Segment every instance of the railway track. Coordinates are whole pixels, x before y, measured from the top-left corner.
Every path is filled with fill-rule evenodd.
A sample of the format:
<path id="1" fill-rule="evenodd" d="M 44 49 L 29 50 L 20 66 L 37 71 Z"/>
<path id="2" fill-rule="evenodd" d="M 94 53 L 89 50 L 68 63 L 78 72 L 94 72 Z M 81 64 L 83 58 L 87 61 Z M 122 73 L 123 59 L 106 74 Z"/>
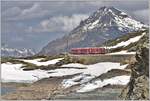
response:
<path id="1" fill-rule="evenodd" d="M 129 63 L 133 61 L 135 61 L 135 54 L 117 54 L 119 55 L 115 54 L 85 54 L 87 55 L 83 54 L 78 55 L 76 54 L 68 54 L 69 56 L 73 58 L 77 58 L 83 60 L 84 60 L 85 64 L 89 64 L 101 62 L 118 62 L 122 63 L 126 62 Z"/>

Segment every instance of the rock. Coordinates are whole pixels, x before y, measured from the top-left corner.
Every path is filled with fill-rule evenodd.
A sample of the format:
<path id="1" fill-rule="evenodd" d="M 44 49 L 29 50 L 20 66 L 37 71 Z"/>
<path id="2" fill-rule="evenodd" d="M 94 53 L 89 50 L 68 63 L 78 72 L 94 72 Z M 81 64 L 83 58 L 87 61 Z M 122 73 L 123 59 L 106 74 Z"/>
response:
<path id="1" fill-rule="evenodd" d="M 132 70 L 130 81 L 126 87 L 122 90 L 120 98 L 121 97 L 122 99 L 131 100 L 148 100 L 149 98 L 149 44 L 148 40 L 145 40 L 144 44 L 141 44 L 136 54 L 136 62 L 130 66 L 134 67 L 130 69 Z M 147 36 L 148 38 L 148 35 Z"/>

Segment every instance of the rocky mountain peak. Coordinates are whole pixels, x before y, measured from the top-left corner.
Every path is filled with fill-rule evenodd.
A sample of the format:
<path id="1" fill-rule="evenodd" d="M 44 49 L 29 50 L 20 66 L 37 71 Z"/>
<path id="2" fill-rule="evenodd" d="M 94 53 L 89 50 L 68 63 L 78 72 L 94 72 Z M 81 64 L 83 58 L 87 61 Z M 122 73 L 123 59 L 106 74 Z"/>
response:
<path id="1" fill-rule="evenodd" d="M 102 15 L 108 15 L 106 14 L 111 15 L 116 15 L 120 16 L 127 15 L 123 17 L 125 17 L 129 16 L 125 13 L 116 8 L 112 7 L 114 6 L 108 7 L 105 6 L 100 8 L 95 12 L 93 13 L 98 15 L 99 13 L 100 17 Z M 93 17 L 95 17 L 94 15 Z"/>
<path id="2" fill-rule="evenodd" d="M 113 7 L 107 7 L 105 6 L 100 8 L 99 9 L 91 14 L 88 18 L 83 21 L 81 21 L 80 26 L 83 25 L 81 26 L 88 24 L 89 24 L 95 21 L 96 20 L 100 20 L 96 22 L 99 23 L 103 20 L 109 20 L 109 21 L 113 19 L 115 19 L 115 17 L 121 17 L 122 18 L 129 17 L 127 14 Z"/>
<path id="3" fill-rule="evenodd" d="M 41 54 L 53 54 L 67 51 L 71 48 L 82 47 L 94 47 L 98 45 L 102 45 L 105 41 L 119 37 L 126 34 L 127 33 L 145 29 L 147 26 L 140 22 L 134 19 L 125 13 L 113 7 L 109 7 L 103 6 L 105 7 L 102 7 L 93 13 L 86 19 L 80 22 L 80 24 L 68 34 L 67 34 L 63 37 L 59 39 L 57 39 L 51 42 L 46 46 L 44 47 L 40 53 Z"/>
<path id="4" fill-rule="evenodd" d="M 146 27 L 145 25 L 140 22 L 135 20 L 130 16 L 126 14 L 126 13 L 119 10 L 113 7 L 107 7 L 105 6 L 101 8 L 96 11 L 86 19 L 80 23 L 79 27 L 83 27 L 83 30 L 87 31 L 90 30 L 102 27 L 113 27 L 117 26 L 121 28 L 119 29 L 123 29 L 120 27 L 126 27 L 126 30 L 136 30 L 134 29 L 138 30 L 139 28 Z"/>

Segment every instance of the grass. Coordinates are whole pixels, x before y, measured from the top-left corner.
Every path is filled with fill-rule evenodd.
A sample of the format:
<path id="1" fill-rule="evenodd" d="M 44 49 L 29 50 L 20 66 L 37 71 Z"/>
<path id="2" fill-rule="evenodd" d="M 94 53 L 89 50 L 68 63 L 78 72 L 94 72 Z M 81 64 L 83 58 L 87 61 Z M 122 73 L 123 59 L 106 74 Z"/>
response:
<path id="1" fill-rule="evenodd" d="M 32 56 L 24 57 L 17 58 L 20 59 L 33 59 L 42 58 L 46 58 L 48 56 L 40 55 L 42 56 L 36 55 Z"/>
<path id="2" fill-rule="evenodd" d="M 23 67 L 22 65 L 23 70 L 30 70 L 39 69 L 39 66 L 38 66 L 34 64 L 25 62 L 24 65 Z"/>
<path id="3" fill-rule="evenodd" d="M 74 63 L 79 63 L 84 64 L 84 60 L 82 59 L 72 57 L 68 55 L 67 55 L 63 57 L 65 59 L 61 60 L 59 61 L 61 62 L 56 63 L 56 66 L 60 66 L 65 64 Z"/>
<path id="4" fill-rule="evenodd" d="M 59 54 L 61 55 L 47 56 L 35 56 L 31 57 L 19 58 L 13 58 L 9 57 L 5 58 L 2 58 L 2 63 L 11 62 L 9 63 L 16 64 L 22 64 L 24 65 L 20 68 L 23 68 L 23 70 L 27 70 L 25 71 L 37 69 L 48 70 L 59 68 L 62 68 L 59 66 L 65 65 L 63 64 L 74 63 L 84 63 L 84 60 L 83 59 L 73 58 L 68 55 Z M 39 58 L 45 58 L 43 59 L 39 62 L 44 62 L 50 60 L 58 58 L 65 58 L 59 61 L 59 62 L 55 64 L 51 64 L 47 66 L 37 66 L 36 64 L 25 62 L 18 59 L 28 59 L 33 60 L 31 59 L 36 59 Z"/>
<path id="5" fill-rule="evenodd" d="M 81 56 L 73 56 L 71 57 L 77 60 L 78 60 L 77 63 L 86 64 L 91 64 L 96 63 L 101 59 L 100 56 L 88 56 L 85 55 Z"/>
<path id="6" fill-rule="evenodd" d="M 15 58 L 9 57 L 1 57 L 1 63 L 5 63 L 13 60 Z"/>
<path id="7" fill-rule="evenodd" d="M 22 61 L 18 60 L 18 58 L 6 57 L 5 58 L 1 58 L 1 63 L 4 63 L 9 62 L 13 64 L 21 64 L 25 65 L 20 68 L 22 68 L 31 70 L 40 68 L 34 64 Z"/>
<path id="8" fill-rule="evenodd" d="M 145 32 L 148 33 L 148 30 L 143 30 L 145 31 L 140 31 L 129 33 L 120 37 L 113 40 L 111 40 L 107 41 L 107 47 L 108 46 L 114 46 L 121 42 L 129 40 L 131 38 L 141 35 Z M 127 46 L 123 47 L 119 47 L 114 49 L 110 49 L 110 52 L 116 52 L 124 50 L 128 50 L 129 52 L 134 51 L 136 51 L 140 44 L 142 44 L 147 40 L 148 42 L 148 36 L 145 36 L 148 34 L 144 35 L 139 41 L 132 43 L 131 43 Z M 104 43 L 105 45 L 106 43 L 106 42 Z"/>
<path id="9" fill-rule="evenodd" d="M 129 33 L 120 37 L 113 40 L 108 40 L 107 43 L 108 46 L 113 46 L 123 41 L 125 41 L 129 40 L 129 39 L 134 37 L 137 36 L 142 35 L 143 32 L 149 33 L 148 32 L 148 30 L 144 30 L 144 31 L 140 31 Z M 107 42 L 103 43 L 106 44 L 106 43 Z"/>
<path id="10" fill-rule="evenodd" d="M 44 62 L 50 60 L 60 58 L 62 58 L 66 55 L 61 54 L 59 55 L 48 56 L 44 56 L 46 57 L 39 62 Z"/>
<path id="11" fill-rule="evenodd" d="M 37 66 L 33 64 L 28 63 L 27 62 L 25 66 L 23 66 L 24 70 L 31 70 L 35 69 L 50 70 L 60 68 L 61 68 L 62 65 L 72 63 L 79 63 L 84 64 L 84 61 L 86 60 L 83 59 L 70 57 L 69 55 L 57 55 L 55 56 L 51 56 L 44 58 L 46 59 L 41 59 L 43 60 L 39 62 L 42 62 L 54 59 L 59 58 L 65 58 L 61 60 L 55 64 L 51 64 L 47 66 Z"/>
<path id="12" fill-rule="evenodd" d="M 89 55 L 91 56 L 82 55 L 84 56 L 72 56 L 68 54 L 69 55 L 64 55 L 60 54 L 62 55 L 48 56 L 41 56 L 38 58 L 41 58 L 46 57 L 39 62 L 44 62 L 50 60 L 58 58 L 65 58 L 61 60 L 55 64 L 51 64 L 47 66 L 38 66 L 35 64 L 30 63 L 22 61 L 17 58 L 18 59 L 14 58 L 3 58 L 2 60 L 3 64 L 5 62 L 10 62 L 14 64 L 23 64 L 22 68 L 27 71 L 28 70 L 40 69 L 45 70 L 50 70 L 54 69 L 61 68 L 62 65 L 71 63 L 75 63 L 88 64 L 86 65 L 90 64 L 94 64 L 100 62 L 108 62 L 106 61 L 116 62 L 123 61 L 123 59 L 126 57 L 114 57 L 102 55 L 93 56 Z M 28 58 L 30 57 L 26 58 L 26 59 L 36 59 L 37 57 L 35 58 L 36 57 L 32 57 Z M 117 61 L 116 60 L 116 59 L 120 59 Z M 25 59 L 25 58 L 21 58 L 24 59 Z"/>
<path id="13" fill-rule="evenodd" d="M 22 61 L 17 60 L 17 58 L 7 57 L 2 57 L 1 59 L 1 63 L 12 62 L 10 63 L 16 64 L 20 64 L 20 63 L 24 64 L 24 62 Z"/>
<path id="14" fill-rule="evenodd" d="M 109 79 L 113 77 L 125 75 L 131 75 L 131 72 L 129 71 L 118 69 L 113 69 L 109 71 L 105 73 L 104 73 L 97 77 L 91 80 L 90 82 L 94 81 L 98 79 L 105 80 L 105 79 Z"/>

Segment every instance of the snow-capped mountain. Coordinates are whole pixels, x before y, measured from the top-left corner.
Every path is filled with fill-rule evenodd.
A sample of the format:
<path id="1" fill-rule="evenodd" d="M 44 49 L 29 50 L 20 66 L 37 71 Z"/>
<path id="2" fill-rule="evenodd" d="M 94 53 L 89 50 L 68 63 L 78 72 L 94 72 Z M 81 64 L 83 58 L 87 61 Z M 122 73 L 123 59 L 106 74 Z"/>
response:
<path id="1" fill-rule="evenodd" d="M 1 56 L 4 57 L 22 57 L 31 56 L 35 54 L 35 52 L 31 49 L 24 49 L 26 48 L 20 49 L 10 48 L 6 47 L 2 47 L 1 50 Z"/>
<path id="2" fill-rule="evenodd" d="M 98 29 L 98 28 L 104 31 L 107 31 L 109 27 L 113 27 L 114 29 L 117 28 L 121 31 L 131 31 L 138 30 L 144 27 L 147 27 L 140 22 L 135 20 L 130 16 L 123 12 L 113 7 L 103 7 L 101 8 L 92 14 L 89 18 L 84 21 L 81 22 L 79 27 L 82 27 L 82 30 L 85 31 L 89 31 L 94 29 Z"/>
<path id="3" fill-rule="evenodd" d="M 74 29 L 67 35 L 62 38 L 58 39 L 55 40 L 51 42 L 46 46 L 45 46 L 39 54 L 54 54 L 62 52 L 69 51 L 70 48 L 75 47 L 90 47 L 102 44 L 106 41 L 112 39 L 114 39 L 123 35 L 130 32 L 134 32 L 138 30 L 142 30 L 147 27 L 147 26 L 142 23 L 138 21 L 137 21 L 130 16 L 123 12 L 113 7 L 102 7 L 95 12 L 86 19 L 85 20 L 80 22 L 79 26 L 78 26 Z"/>

